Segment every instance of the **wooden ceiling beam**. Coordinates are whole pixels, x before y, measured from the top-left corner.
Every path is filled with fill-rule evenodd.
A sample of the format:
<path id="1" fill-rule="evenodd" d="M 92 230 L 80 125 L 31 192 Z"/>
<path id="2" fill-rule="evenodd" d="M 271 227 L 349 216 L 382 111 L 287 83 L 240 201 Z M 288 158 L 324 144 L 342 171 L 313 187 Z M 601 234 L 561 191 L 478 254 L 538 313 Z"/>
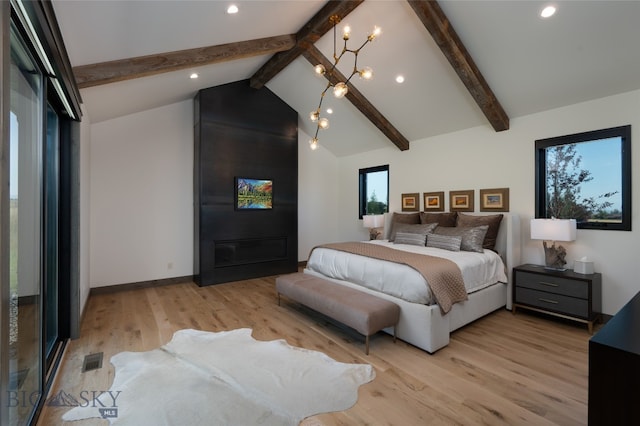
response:
<path id="1" fill-rule="evenodd" d="M 409 149 L 410 143 L 353 85 L 348 83 L 348 91 L 345 97 L 367 118 L 390 140 L 402 151 Z M 322 54 L 315 46 L 311 45 L 301 54 L 313 65 L 322 64 L 328 70 L 333 67 L 333 63 Z M 348 79 L 336 68 L 330 73 L 324 73 L 325 77 L 334 85 L 341 81 L 343 82 Z"/>
<path id="2" fill-rule="evenodd" d="M 496 131 L 503 131 L 509 129 L 509 118 L 455 31 L 450 22 L 440 7 L 437 1 L 431 0 L 407 0 L 414 11 L 452 66 L 490 123 Z"/>
<path id="3" fill-rule="evenodd" d="M 74 67 L 73 72 L 79 88 L 85 88 L 168 72 L 261 55 L 265 55 L 288 50 L 295 46 L 295 35 L 282 35 L 278 36 L 225 44 L 143 56 Z"/>
<path id="4" fill-rule="evenodd" d="M 260 89 L 269 81 L 304 52 L 309 46 L 313 46 L 322 36 L 334 27 L 329 18 L 335 15 L 342 19 L 346 16 L 365 0 L 356 0 L 354 1 L 328 1 L 319 12 L 314 15 L 296 34 L 296 44 L 292 49 L 277 53 L 266 62 L 250 79 L 250 86 L 256 89 Z"/>

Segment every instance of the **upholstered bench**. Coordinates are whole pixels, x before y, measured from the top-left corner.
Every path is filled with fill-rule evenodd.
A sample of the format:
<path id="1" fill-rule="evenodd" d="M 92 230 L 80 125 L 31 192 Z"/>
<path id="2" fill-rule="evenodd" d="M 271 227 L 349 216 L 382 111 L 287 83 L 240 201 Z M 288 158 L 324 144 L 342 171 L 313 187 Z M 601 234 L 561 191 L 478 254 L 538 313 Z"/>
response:
<path id="1" fill-rule="evenodd" d="M 394 327 L 394 343 L 396 338 L 395 334 L 400 312 L 399 306 L 392 302 L 312 275 L 301 273 L 287 274 L 276 278 L 276 290 L 278 294 L 278 302 L 280 306 L 280 296 L 284 295 L 293 300 L 352 328 L 365 336 L 365 354 L 369 354 L 369 337 L 382 329 L 389 327 Z"/>

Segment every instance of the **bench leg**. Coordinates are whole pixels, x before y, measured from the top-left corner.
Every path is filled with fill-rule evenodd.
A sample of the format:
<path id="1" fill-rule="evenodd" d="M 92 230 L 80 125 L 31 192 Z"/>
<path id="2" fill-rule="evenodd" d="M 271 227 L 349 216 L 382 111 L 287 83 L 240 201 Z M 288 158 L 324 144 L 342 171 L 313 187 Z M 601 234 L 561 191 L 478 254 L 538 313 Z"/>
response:
<path id="1" fill-rule="evenodd" d="M 394 330 L 393 339 L 394 344 L 396 343 L 397 337 L 397 326 L 394 326 Z"/>
<path id="2" fill-rule="evenodd" d="M 278 294 L 278 306 L 282 305 L 281 304 L 281 299 L 280 295 L 281 296 L 279 292 Z"/>
<path id="3" fill-rule="evenodd" d="M 365 354 L 368 355 L 369 355 L 369 335 L 365 336 Z"/>

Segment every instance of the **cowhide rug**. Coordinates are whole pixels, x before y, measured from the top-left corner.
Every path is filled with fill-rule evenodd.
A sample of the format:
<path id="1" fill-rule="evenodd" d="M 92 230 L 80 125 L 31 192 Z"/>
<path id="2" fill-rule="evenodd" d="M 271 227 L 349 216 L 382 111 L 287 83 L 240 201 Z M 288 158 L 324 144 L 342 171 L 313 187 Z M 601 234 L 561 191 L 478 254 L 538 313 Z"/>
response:
<path id="1" fill-rule="evenodd" d="M 358 386 L 373 380 L 375 373 L 371 365 L 339 363 L 323 353 L 290 346 L 283 340 L 259 341 L 252 338 L 250 328 L 215 333 L 189 329 L 176 332 L 170 342 L 160 348 L 146 352 L 122 352 L 112 357 L 111 362 L 115 368 L 114 382 L 109 391 L 102 394 L 95 400 L 81 404 L 62 415 L 64 420 L 77 420 L 95 417 L 107 418 L 111 424 L 124 425 L 298 425 L 301 420 L 315 414 L 344 410 L 356 404 Z"/>

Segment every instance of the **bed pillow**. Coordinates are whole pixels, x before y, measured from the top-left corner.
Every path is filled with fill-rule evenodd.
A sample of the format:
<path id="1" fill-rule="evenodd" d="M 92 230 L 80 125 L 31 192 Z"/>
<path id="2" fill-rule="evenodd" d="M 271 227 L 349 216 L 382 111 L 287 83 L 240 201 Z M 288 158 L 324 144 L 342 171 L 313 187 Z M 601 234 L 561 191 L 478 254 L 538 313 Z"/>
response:
<path id="1" fill-rule="evenodd" d="M 393 233 L 388 240 L 394 243 L 397 233 L 409 233 L 425 235 L 432 233 L 434 229 L 438 226 L 436 223 L 428 224 L 418 224 L 396 223 L 393 229 Z"/>
<path id="2" fill-rule="evenodd" d="M 438 223 L 439 226 L 444 227 L 452 227 L 456 226 L 456 222 L 457 212 L 446 212 L 442 213 L 424 212 L 420 212 L 420 223 Z"/>
<path id="3" fill-rule="evenodd" d="M 460 251 L 461 247 L 462 237 L 460 236 L 451 236 L 436 234 L 429 234 L 427 237 L 426 246 L 429 247 L 438 248 L 451 251 Z"/>
<path id="4" fill-rule="evenodd" d="M 399 223 L 420 224 L 420 212 L 410 213 L 402 213 L 394 212 L 392 218 L 392 223 Z"/>
<path id="5" fill-rule="evenodd" d="M 420 224 L 420 216 L 419 212 L 413 213 L 401 213 L 393 212 L 391 219 L 391 223 L 389 229 L 390 229 L 388 237 L 389 241 L 393 241 L 395 236 L 397 224 Z"/>
<path id="6" fill-rule="evenodd" d="M 410 233 L 402 232 L 397 232 L 395 236 L 394 244 L 406 244 L 420 246 L 425 246 L 425 242 L 427 235 L 425 234 Z"/>
<path id="7" fill-rule="evenodd" d="M 451 236 L 458 236 L 462 237 L 461 246 L 461 251 L 483 252 L 483 241 L 488 229 L 488 225 L 481 225 L 483 226 L 471 227 L 437 227 L 433 232 L 436 234 Z"/>
<path id="8" fill-rule="evenodd" d="M 488 229 L 483 241 L 483 247 L 495 251 L 495 247 L 501 221 L 504 215 L 503 214 L 489 215 L 474 215 L 459 213 L 457 217 L 457 226 L 468 227 L 474 227 L 484 225 L 488 225 Z"/>

